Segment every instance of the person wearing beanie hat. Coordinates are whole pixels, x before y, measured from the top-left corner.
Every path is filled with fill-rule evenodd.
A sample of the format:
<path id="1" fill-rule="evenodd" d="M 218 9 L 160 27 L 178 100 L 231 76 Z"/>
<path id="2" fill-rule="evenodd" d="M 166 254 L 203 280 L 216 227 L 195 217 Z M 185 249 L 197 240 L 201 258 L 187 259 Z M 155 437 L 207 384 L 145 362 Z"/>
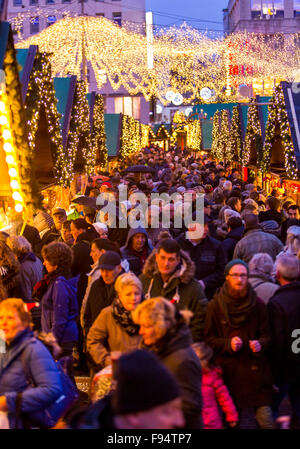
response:
<path id="1" fill-rule="evenodd" d="M 76 427 L 82 429 L 174 429 L 183 428 L 185 424 L 182 408 L 180 392 L 176 379 L 154 354 L 144 350 L 135 350 L 118 358 L 113 365 L 113 376 L 116 383 L 116 388 L 111 394 L 93 404 L 81 417 Z M 117 435 L 117 442 L 127 442 L 122 435 Z M 109 436 L 109 442 L 116 443 L 113 436 Z M 136 445 L 138 445 L 140 436 L 130 438 L 137 438 Z"/>
<path id="2" fill-rule="evenodd" d="M 116 389 L 113 393 L 111 402 L 113 411 L 116 415 L 114 420 L 118 428 L 163 429 L 171 429 L 177 427 L 183 427 L 184 421 L 181 406 L 180 391 L 176 379 L 154 354 L 143 350 L 138 350 L 122 356 L 115 362 L 114 376 L 116 383 Z"/>
<path id="3" fill-rule="evenodd" d="M 283 245 L 281 241 L 274 235 L 270 233 L 264 232 L 259 224 L 258 220 L 258 216 L 250 213 L 251 214 L 246 214 L 244 218 L 245 222 L 245 232 L 243 237 L 237 244 L 234 251 L 233 259 L 241 259 L 248 263 L 255 254 L 263 252 L 269 254 L 274 261 L 276 257 L 283 249 Z"/>
<path id="4" fill-rule="evenodd" d="M 257 422 L 260 428 L 274 428 L 274 422 L 271 407 L 273 392 L 271 371 L 266 353 L 270 344 L 270 335 L 267 308 L 265 303 L 259 299 L 248 280 L 249 274 L 248 264 L 244 260 L 234 259 L 225 266 L 225 282 L 208 305 L 205 327 L 205 342 L 214 350 L 216 358 L 214 362 L 222 368 L 227 385 L 241 417 L 244 408 L 254 408 Z M 243 420 L 239 426 L 243 428 Z"/>

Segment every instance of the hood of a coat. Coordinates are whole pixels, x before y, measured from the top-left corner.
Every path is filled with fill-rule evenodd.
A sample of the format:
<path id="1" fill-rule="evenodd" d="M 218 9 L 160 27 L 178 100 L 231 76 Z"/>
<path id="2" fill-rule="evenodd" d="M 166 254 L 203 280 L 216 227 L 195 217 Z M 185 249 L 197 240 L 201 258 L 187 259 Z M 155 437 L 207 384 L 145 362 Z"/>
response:
<path id="1" fill-rule="evenodd" d="M 244 225 L 242 225 L 238 227 L 234 229 L 233 229 L 227 234 L 226 239 L 229 238 L 231 238 L 238 241 L 242 238 L 244 231 Z"/>
<path id="2" fill-rule="evenodd" d="M 146 244 L 145 242 L 146 247 L 149 247 L 148 240 L 148 236 L 147 232 L 144 228 L 140 227 L 139 227 L 135 229 L 131 228 L 128 233 L 126 242 L 124 246 L 124 249 L 130 249 L 131 240 L 133 236 L 140 233 L 144 235 L 145 235 L 146 239 Z"/>
<path id="3" fill-rule="evenodd" d="M 177 270 L 171 277 L 173 279 L 178 277 L 181 282 L 185 284 L 188 284 L 194 276 L 195 272 L 195 264 L 191 259 L 188 253 L 182 250 L 180 250 L 181 263 Z M 154 249 L 150 256 L 147 259 L 143 269 L 143 275 L 152 278 L 154 275 L 159 273 L 156 261 L 156 257 L 157 249 Z"/>

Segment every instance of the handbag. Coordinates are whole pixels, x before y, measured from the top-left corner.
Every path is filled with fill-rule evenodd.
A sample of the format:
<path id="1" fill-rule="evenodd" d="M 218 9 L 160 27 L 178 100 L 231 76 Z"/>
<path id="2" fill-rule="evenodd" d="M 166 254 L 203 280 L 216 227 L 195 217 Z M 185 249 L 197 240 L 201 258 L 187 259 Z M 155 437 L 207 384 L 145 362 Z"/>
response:
<path id="1" fill-rule="evenodd" d="M 25 422 L 30 423 L 31 427 L 48 428 L 55 426 L 58 421 L 70 408 L 79 397 L 78 391 L 75 385 L 64 371 L 60 361 L 55 361 L 56 366 L 60 377 L 63 394 L 46 408 L 33 412 L 27 413 L 21 412 L 22 393 L 18 393 L 18 403 L 17 418 L 21 417 Z M 36 387 L 34 380 L 26 363 L 26 346 L 21 356 L 24 372 L 29 386 Z"/>

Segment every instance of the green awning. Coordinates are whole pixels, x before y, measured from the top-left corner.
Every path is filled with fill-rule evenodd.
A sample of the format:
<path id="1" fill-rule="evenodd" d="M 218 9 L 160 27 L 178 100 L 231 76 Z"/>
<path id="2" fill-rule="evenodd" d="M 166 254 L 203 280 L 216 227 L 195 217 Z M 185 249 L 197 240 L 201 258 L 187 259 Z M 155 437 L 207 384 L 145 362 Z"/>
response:
<path id="1" fill-rule="evenodd" d="M 104 119 L 106 138 L 106 144 L 108 152 L 108 157 L 114 157 L 118 155 L 120 148 L 121 123 L 121 114 L 104 114 Z"/>

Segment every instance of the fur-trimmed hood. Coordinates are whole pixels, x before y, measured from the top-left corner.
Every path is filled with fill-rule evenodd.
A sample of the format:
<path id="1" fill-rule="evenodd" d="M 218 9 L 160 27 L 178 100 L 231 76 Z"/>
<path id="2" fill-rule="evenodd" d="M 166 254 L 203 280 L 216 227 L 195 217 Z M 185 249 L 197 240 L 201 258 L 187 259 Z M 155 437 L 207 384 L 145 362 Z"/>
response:
<path id="1" fill-rule="evenodd" d="M 180 264 L 173 275 L 171 277 L 168 282 L 175 278 L 179 278 L 181 283 L 187 284 L 191 281 L 195 274 L 195 264 L 191 259 L 188 253 L 182 250 L 180 250 L 181 263 Z M 151 254 L 148 258 L 144 266 L 143 271 L 143 275 L 147 277 L 151 278 L 158 273 L 158 269 L 155 256 L 157 252 L 157 249 L 154 249 Z"/>

